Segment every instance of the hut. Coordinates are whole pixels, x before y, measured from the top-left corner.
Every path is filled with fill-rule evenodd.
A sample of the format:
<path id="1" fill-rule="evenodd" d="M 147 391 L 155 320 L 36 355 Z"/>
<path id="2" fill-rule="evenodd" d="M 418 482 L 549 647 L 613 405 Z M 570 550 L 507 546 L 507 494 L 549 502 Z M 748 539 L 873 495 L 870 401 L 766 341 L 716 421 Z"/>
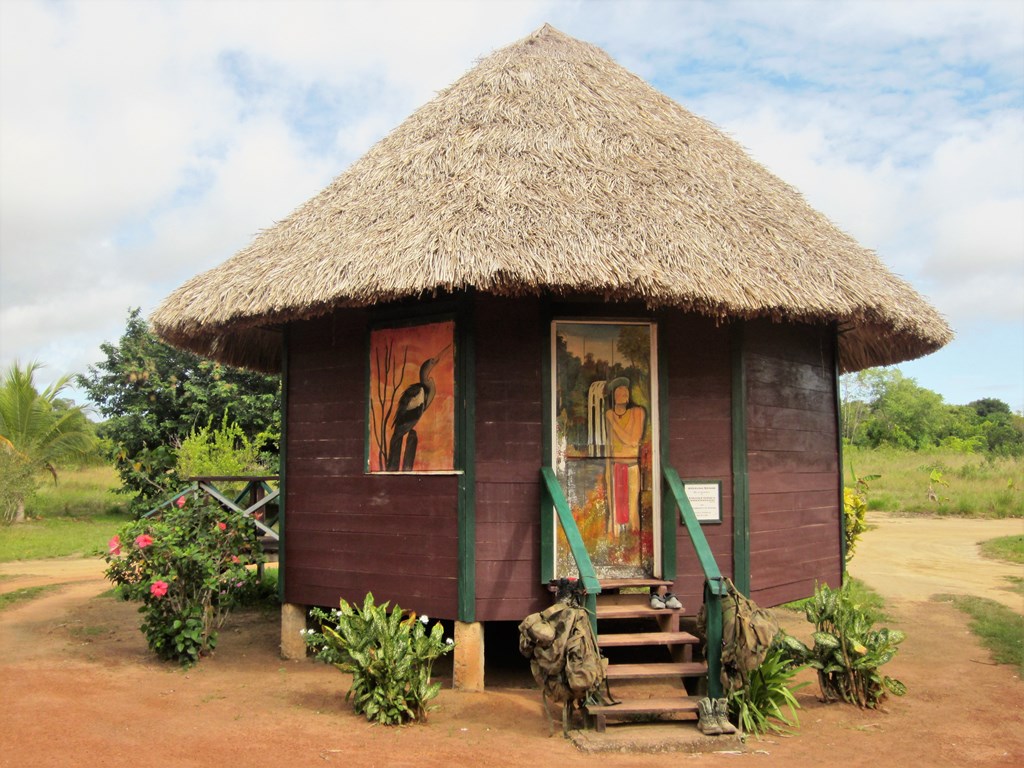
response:
<path id="1" fill-rule="evenodd" d="M 516 621 L 550 603 L 549 580 L 579 573 L 578 541 L 605 593 L 629 584 L 668 585 L 693 614 L 707 589 L 706 555 L 759 603 L 770 605 L 809 595 L 816 582 L 839 583 L 843 577 L 842 482 L 838 395 L 839 373 L 908 360 L 937 350 L 953 336 L 943 318 L 906 283 L 718 130 L 619 66 L 605 52 L 547 26 L 492 54 L 414 113 L 321 191 L 220 266 L 198 275 L 173 292 L 152 315 L 153 328 L 167 342 L 219 361 L 283 375 L 282 498 L 283 649 L 294 646 L 306 607 L 373 595 L 456 623 L 456 687 L 483 686 L 483 626 Z"/>

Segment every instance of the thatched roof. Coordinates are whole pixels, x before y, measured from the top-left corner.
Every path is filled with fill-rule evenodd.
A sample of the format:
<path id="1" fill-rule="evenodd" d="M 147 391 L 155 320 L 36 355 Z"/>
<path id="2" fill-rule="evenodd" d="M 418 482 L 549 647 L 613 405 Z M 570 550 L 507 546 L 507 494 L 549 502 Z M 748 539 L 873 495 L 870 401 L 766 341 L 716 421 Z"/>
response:
<path id="1" fill-rule="evenodd" d="M 603 52 L 546 25 L 526 38 L 494 53 L 412 115 L 319 193 L 223 264 L 188 281 L 168 297 L 151 318 L 155 331 L 168 342 L 226 362 L 272 371 L 278 365 L 279 337 L 273 328 L 333 310 L 471 289 L 490 294 L 596 295 L 610 301 L 640 300 L 650 307 L 672 306 L 724 319 L 758 317 L 839 325 L 842 368 L 848 370 L 903 361 L 935 351 L 953 337 L 943 318 L 906 283 L 887 270 L 879 259 L 806 203 L 800 194 L 755 162 L 733 140 L 624 69 Z"/>

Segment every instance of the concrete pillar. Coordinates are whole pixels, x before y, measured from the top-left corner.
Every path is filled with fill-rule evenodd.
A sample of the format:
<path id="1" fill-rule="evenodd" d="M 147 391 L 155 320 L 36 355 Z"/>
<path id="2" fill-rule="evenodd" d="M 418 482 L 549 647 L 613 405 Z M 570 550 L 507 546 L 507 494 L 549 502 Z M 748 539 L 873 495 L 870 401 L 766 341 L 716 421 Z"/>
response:
<path id="1" fill-rule="evenodd" d="M 456 643 L 453 665 L 453 689 L 465 691 L 484 691 L 484 637 L 483 624 L 479 622 L 468 623 L 456 621 L 454 627 L 454 639 Z"/>
<path id="2" fill-rule="evenodd" d="M 301 631 L 307 628 L 307 611 L 306 606 L 287 603 L 281 603 L 281 632 L 280 653 L 282 658 L 288 660 L 302 660 L 306 658 L 307 648 Z"/>

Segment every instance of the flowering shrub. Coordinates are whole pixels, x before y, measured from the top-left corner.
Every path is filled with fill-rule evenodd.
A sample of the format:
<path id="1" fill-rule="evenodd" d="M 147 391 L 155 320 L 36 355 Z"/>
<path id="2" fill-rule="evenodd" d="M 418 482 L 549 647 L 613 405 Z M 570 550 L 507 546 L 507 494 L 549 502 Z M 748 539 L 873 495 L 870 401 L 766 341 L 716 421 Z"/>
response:
<path id="1" fill-rule="evenodd" d="M 430 683 L 433 661 L 455 648 L 452 640 L 443 638 L 443 626 L 437 621 L 428 633 L 429 617 L 405 612 L 396 605 L 389 613 L 389 602 L 375 606 L 373 595 L 368 593 L 361 608 L 342 600 L 339 608 L 329 612 L 315 607 L 310 616 L 320 625 L 320 630 L 301 630 L 307 645 L 319 659 L 352 674 L 352 684 L 345 698 L 352 701 L 355 711 L 364 715 L 368 720 L 388 725 L 426 719 L 427 703 L 439 693 L 441 683 Z"/>
<path id="2" fill-rule="evenodd" d="M 262 552 L 254 533 L 252 521 L 239 513 L 226 510 L 211 499 L 187 499 L 183 495 L 157 519 L 142 519 L 126 525 L 109 541 L 106 575 L 127 598 L 141 601 L 140 612 L 144 617 L 141 627 L 150 648 L 162 658 L 190 665 L 215 648 L 217 634 L 230 610 L 246 592 L 250 593 L 257 574 L 246 566 L 263 562 Z"/>

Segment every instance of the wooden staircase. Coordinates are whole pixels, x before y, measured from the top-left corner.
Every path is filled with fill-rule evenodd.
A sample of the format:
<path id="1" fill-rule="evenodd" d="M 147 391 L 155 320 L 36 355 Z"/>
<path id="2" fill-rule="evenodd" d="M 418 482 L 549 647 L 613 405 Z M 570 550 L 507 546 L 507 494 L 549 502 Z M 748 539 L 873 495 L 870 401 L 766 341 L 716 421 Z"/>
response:
<path id="1" fill-rule="evenodd" d="M 587 711 L 597 732 L 603 732 L 608 719 L 627 720 L 667 718 L 695 720 L 698 712 L 699 690 L 703 690 L 708 665 L 702 660 L 694 661 L 694 648 L 701 641 L 695 635 L 680 629 L 681 615 L 687 610 L 655 609 L 650 606 L 650 595 L 661 586 L 671 587 L 671 582 L 652 579 L 603 579 L 597 601 L 598 645 L 609 661 L 607 672 L 610 692 L 619 703 L 587 706 Z"/>

